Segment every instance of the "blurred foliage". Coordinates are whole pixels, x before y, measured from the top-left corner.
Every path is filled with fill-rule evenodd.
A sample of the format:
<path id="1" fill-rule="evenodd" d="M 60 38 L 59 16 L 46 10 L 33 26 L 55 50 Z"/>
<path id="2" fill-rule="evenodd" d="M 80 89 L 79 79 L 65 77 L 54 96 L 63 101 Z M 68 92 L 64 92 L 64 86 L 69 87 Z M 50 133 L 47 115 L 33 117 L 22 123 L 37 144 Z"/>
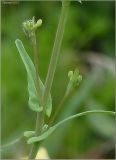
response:
<path id="1" fill-rule="evenodd" d="M 114 1 L 97 1 L 86 1 L 81 4 L 77 2 L 71 2 L 71 5 L 69 13 L 60 56 L 56 72 L 52 89 L 53 105 L 53 113 L 61 100 L 65 91 L 68 80 L 67 75 L 68 71 L 73 69 L 77 66 L 83 75 L 83 82 L 70 96 L 57 117 L 57 121 L 65 117 L 87 109 L 102 108 L 109 110 L 114 110 L 114 74 L 109 71 L 98 66 L 96 70 L 94 65 L 85 60 L 90 56 L 86 53 L 92 51 L 99 56 L 102 55 L 109 57 L 109 61 L 113 61 L 114 55 Z M 16 48 L 14 41 L 18 38 L 22 40 L 26 49 L 33 60 L 32 50 L 28 40 L 22 30 L 22 22 L 34 16 L 37 18 L 43 18 L 43 25 L 37 33 L 39 56 L 39 66 L 41 78 L 44 82 L 48 67 L 57 26 L 61 7 L 61 2 L 33 1 L 15 1 L 17 2 L 8 4 L 2 1 L 2 13 L 1 28 L 2 44 L 1 48 L 2 52 L 1 56 L 2 62 L 2 109 L 2 142 L 3 144 L 8 142 L 14 138 L 21 135 L 23 131 L 34 129 L 36 114 L 30 110 L 27 103 L 28 99 L 26 73 L 23 65 Z M 62 127 L 46 140 L 44 144 L 47 148 L 51 158 L 109 158 L 114 158 L 114 145 L 113 143 L 114 121 L 111 117 L 105 116 L 97 116 L 85 117 L 73 121 Z M 21 142 L 3 152 L 3 158 L 7 159 L 23 157 L 28 154 L 30 147 L 26 145 L 26 143 L 23 139 Z"/>

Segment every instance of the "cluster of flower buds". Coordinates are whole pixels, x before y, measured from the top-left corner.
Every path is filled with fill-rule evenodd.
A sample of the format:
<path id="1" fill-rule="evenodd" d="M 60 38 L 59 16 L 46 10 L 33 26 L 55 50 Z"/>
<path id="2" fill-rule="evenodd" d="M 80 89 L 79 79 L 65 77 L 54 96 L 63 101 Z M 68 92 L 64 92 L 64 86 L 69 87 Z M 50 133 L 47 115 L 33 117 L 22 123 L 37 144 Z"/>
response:
<path id="1" fill-rule="evenodd" d="M 79 74 L 79 70 L 77 69 L 74 70 L 76 71 L 70 71 L 68 72 L 69 82 L 67 88 L 66 94 L 68 94 L 76 85 L 80 85 L 79 84 L 82 80 L 82 75 Z"/>
<path id="2" fill-rule="evenodd" d="M 30 36 L 29 37 L 33 36 L 34 33 L 36 29 L 42 25 L 42 19 L 39 19 L 36 23 L 35 21 L 35 17 L 34 17 L 30 20 L 26 20 L 28 21 L 23 22 L 23 29 L 26 35 Z"/>
<path id="3" fill-rule="evenodd" d="M 68 76 L 71 82 L 77 84 L 77 85 L 82 81 L 82 77 L 79 73 L 79 70 L 77 69 L 75 69 L 74 73 L 73 71 L 69 71 L 68 74 Z"/>

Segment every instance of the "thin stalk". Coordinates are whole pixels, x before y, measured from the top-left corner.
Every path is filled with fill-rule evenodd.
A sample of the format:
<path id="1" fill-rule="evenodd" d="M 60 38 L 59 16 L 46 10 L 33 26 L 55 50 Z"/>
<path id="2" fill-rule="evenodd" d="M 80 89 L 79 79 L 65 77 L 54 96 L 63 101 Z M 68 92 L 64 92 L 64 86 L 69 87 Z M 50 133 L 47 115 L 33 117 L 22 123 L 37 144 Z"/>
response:
<path id="1" fill-rule="evenodd" d="M 53 116 L 50 121 L 49 124 L 51 126 L 53 122 L 54 122 L 57 117 L 58 113 L 59 115 L 59 111 L 60 111 L 62 106 L 68 97 L 69 97 L 70 93 L 71 92 L 67 92 L 67 88 L 65 92 L 65 93 L 61 101 L 57 107 L 54 114 L 53 115 Z"/>
<path id="2" fill-rule="evenodd" d="M 36 36 L 34 31 L 32 38 L 31 36 L 31 40 L 33 49 L 34 57 L 34 61 L 36 72 L 36 84 L 38 96 L 40 101 L 39 102 L 41 105 L 42 101 L 42 97 L 41 90 L 39 82 L 38 71 L 38 58 L 37 51 L 36 40 Z M 43 120 L 42 115 L 42 113 L 37 113 L 36 123 L 35 130 L 35 135 L 37 136 L 41 133 L 41 129 L 43 124 L 42 123 L 42 118 Z M 40 145 L 40 143 L 36 142 L 38 143 L 33 144 L 31 148 L 31 150 L 29 154 L 29 159 L 33 159 L 36 155 Z"/>
<path id="3" fill-rule="evenodd" d="M 61 101 L 57 107 L 54 114 L 53 115 L 53 116 L 50 121 L 49 124 L 49 126 L 51 126 L 57 117 L 58 114 L 62 106 L 67 98 L 67 97 L 68 96 L 64 95 Z"/>
<path id="4" fill-rule="evenodd" d="M 42 102 L 44 106 L 46 102 L 51 89 L 52 84 L 55 72 L 58 59 L 60 51 L 62 41 L 65 27 L 66 23 L 67 15 L 70 2 L 69 1 L 65 1 L 65 3 L 63 0 L 62 4 L 62 8 L 59 22 L 57 30 L 55 39 L 53 48 L 52 53 L 52 54 L 49 66 L 47 75 L 45 83 L 45 89 L 43 95 L 43 97 Z"/>
<path id="5" fill-rule="evenodd" d="M 35 83 L 37 84 L 35 84 L 37 88 L 37 91 L 39 99 L 39 102 L 41 105 L 42 101 L 42 95 L 39 81 L 38 72 L 39 74 L 38 69 L 38 56 L 37 51 L 36 38 L 35 31 L 33 31 L 33 36 L 31 36 L 31 42 L 33 49 L 34 57 L 34 61 L 36 73 L 36 82 Z"/>
<path id="6" fill-rule="evenodd" d="M 31 150 L 29 154 L 29 159 L 34 159 L 40 146 L 40 142 L 37 142 L 33 144 L 31 148 Z M 37 112 L 37 117 L 36 121 L 35 132 L 36 136 L 38 136 L 40 132 L 41 127 L 42 127 L 40 114 L 38 113 Z"/>

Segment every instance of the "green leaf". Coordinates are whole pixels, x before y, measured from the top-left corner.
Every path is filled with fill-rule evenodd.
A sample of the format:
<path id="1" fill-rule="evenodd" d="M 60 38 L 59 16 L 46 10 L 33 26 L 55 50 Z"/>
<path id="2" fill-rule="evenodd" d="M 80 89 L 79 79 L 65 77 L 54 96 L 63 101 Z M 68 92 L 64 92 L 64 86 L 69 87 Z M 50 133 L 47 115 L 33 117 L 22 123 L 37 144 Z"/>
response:
<path id="1" fill-rule="evenodd" d="M 27 53 L 21 41 L 17 39 L 15 42 L 20 55 L 25 66 L 27 73 L 28 84 L 29 98 L 29 105 L 32 110 L 39 112 L 41 112 L 43 108 L 39 105 L 39 101 L 35 85 L 36 78 L 35 69 L 34 65 Z"/>
<path id="2" fill-rule="evenodd" d="M 17 39 L 15 42 L 20 55 L 25 66 L 27 72 L 28 86 L 29 98 L 29 102 L 28 102 L 30 107 L 33 111 L 40 112 L 43 110 L 43 106 L 40 105 L 40 99 L 39 99 L 36 87 L 36 71 L 33 63 L 26 51 L 21 40 Z M 46 109 L 46 115 L 49 117 L 51 113 L 52 109 L 52 99 L 50 94 L 45 107 Z M 39 76 L 39 82 L 41 90 L 41 95 L 42 95 L 44 90 L 44 86 Z"/>
<path id="3" fill-rule="evenodd" d="M 31 144 L 45 139 L 55 130 L 61 125 L 66 122 L 75 118 L 79 117 L 93 113 L 102 113 L 109 114 L 115 116 L 115 112 L 110 111 L 98 110 L 94 110 L 92 111 L 88 111 L 82 112 L 72 116 L 70 116 L 67 118 L 59 122 L 55 125 L 52 127 L 51 127 L 45 132 L 41 135 L 37 137 L 28 138 L 30 139 L 26 142 L 29 144 Z"/>

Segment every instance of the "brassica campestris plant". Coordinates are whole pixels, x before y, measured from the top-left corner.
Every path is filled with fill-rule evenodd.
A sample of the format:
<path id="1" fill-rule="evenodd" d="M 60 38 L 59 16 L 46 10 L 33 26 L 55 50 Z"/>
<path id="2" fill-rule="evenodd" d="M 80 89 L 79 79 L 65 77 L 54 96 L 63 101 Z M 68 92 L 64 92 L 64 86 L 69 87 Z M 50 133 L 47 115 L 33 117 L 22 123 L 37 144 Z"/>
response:
<path id="1" fill-rule="evenodd" d="M 35 158 L 40 145 L 49 135 L 61 125 L 66 122 L 75 118 L 85 115 L 99 113 L 106 113 L 111 115 L 115 115 L 115 112 L 110 111 L 98 110 L 94 110 L 82 112 L 71 116 L 53 125 L 53 122 L 57 114 L 58 109 L 57 108 L 52 118 L 52 123 L 49 123 L 49 119 L 51 118 L 52 106 L 52 97 L 50 93 L 56 68 L 59 55 L 63 37 L 63 34 L 65 29 L 67 16 L 69 8 L 71 2 L 69 1 L 62 1 L 62 6 L 60 18 L 58 26 L 54 43 L 50 62 L 46 78 L 45 84 L 43 84 L 39 75 L 39 71 L 38 64 L 39 64 L 38 57 L 38 53 L 36 43 L 36 32 L 38 28 L 42 26 L 42 20 L 40 19 L 36 22 L 34 17 L 31 19 L 24 22 L 23 23 L 23 29 L 26 34 L 30 40 L 33 50 L 34 60 L 34 64 L 25 49 L 21 40 L 17 39 L 15 42 L 21 58 L 25 66 L 27 73 L 28 86 L 29 98 L 28 103 L 31 110 L 37 113 L 36 127 L 34 131 L 26 131 L 25 130 L 24 135 L 27 139 L 27 144 L 32 144 L 32 147 L 28 158 L 30 159 L 34 159 Z M 69 79 L 64 97 L 67 97 L 73 88 L 77 85 L 82 81 L 82 75 L 80 75 L 79 71 L 77 68 L 73 71 L 69 71 L 68 75 Z M 46 120 L 46 116 L 47 118 L 47 123 Z"/>

